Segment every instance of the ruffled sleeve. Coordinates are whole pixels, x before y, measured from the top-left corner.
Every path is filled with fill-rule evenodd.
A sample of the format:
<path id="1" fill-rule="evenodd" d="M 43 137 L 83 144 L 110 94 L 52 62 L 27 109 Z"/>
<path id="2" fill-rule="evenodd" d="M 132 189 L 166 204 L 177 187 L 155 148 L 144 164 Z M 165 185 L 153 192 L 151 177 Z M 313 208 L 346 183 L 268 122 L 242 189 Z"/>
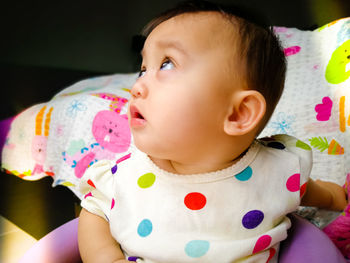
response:
<path id="1" fill-rule="evenodd" d="M 113 175 L 111 170 L 114 165 L 112 161 L 107 160 L 103 160 L 97 162 L 87 169 L 83 177 L 81 178 L 79 186 L 79 191 L 83 194 L 83 199 L 80 205 L 87 210 L 92 213 L 100 216 L 104 218 L 109 222 L 111 208 L 114 202 L 113 196 L 114 196 L 113 190 L 114 180 Z"/>
<path id="2" fill-rule="evenodd" d="M 275 135 L 271 137 L 275 142 L 278 142 L 285 147 L 285 150 L 290 152 L 298 156 L 299 160 L 300 168 L 300 176 L 301 196 L 304 194 L 307 182 L 308 182 L 312 167 L 312 149 L 309 145 L 302 141 L 292 136 L 281 134 L 279 135 Z"/>

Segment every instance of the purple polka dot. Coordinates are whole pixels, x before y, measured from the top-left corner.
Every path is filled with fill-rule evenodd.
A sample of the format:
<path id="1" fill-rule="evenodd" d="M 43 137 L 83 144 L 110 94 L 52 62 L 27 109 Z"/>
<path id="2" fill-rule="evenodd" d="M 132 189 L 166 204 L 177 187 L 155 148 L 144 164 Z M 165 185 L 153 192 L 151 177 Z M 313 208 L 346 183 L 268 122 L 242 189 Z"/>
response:
<path id="1" fill-rule="evenodd" d="M 115 174 L 117 170 L 118 169 L 117 164 L 111 168 L 111 170 L 112 174 Z"/>
<path id="2" fill-rule="evenodd" d="M 105 217 L 108 222 L 110 221 L 107 215 L 105 213 L 104 215 Z"/>
<path id="3" fill-rule="evenodd" d="M 275 141 L 271 142 L 270 142 L 266 145 L 269 147 L 277 149 L 281 149 L 281 150 L 285 149 L 285 147 L 282 143 Z"/>
<path id="4" fill-rule="evenodd" d="M 128 261 L 137 262 L 137 259 L 139 259 L 139 257 L 130 256 L 129 258 L 128 256 Z"/>
<path id="5" fill-rule="evenodd" d="M 258 210 L 252 210 L 245 214 L 242 220 L 242 223 L 245 228 L 250 229 L 256 228 L 263 220 L 264 219 L 264 215 L 262 211 Z"/>

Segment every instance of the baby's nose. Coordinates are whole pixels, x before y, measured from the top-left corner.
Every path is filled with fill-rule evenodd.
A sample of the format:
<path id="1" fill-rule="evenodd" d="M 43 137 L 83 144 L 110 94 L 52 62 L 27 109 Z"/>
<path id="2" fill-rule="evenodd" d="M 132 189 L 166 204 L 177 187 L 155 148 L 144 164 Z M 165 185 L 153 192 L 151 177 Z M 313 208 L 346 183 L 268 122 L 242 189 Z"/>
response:
<path id="1" fill-rule="evenodd" d="M 139 81 L 135 83 L 131 90 L 131 95 L 135 98 L 140 98 L 138 97 L 145 98 L 147 96 L 148 92 L 148 90 L 145 84 L 146 83 L 140 83 L 140 81 Z"/>

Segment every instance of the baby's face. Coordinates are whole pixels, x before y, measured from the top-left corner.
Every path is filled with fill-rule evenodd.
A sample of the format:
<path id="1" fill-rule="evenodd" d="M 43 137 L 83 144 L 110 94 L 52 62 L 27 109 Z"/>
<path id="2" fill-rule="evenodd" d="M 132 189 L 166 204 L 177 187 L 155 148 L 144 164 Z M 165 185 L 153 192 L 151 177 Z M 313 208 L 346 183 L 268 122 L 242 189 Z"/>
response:
<path id="1" fill-rule="evenodd" d="M 228 106 L 234 95 L 235 90 L 241 89 L 235 78 L 234 67 L 232 61 L 234 57 L 234 39 L 232 35 L 233 27 L 224 19 L 218 13 L 207 13 L 188 14 L 180 15 L 163 22 L 154 29 L 146 40 L 142 53 L 143 59 L 140 76 L 132 88 L 132 98 L 129 104 L 129 111 L 128 116 L 135 143 L 138 148 L 150 155 L 158 158 L 177 159 L 181 158 L 189 161 L 196 155 L 200 155 L 202 151 L 211 151 L 217 141 L 223 134 L 223 122 L 228 110 Z"/>

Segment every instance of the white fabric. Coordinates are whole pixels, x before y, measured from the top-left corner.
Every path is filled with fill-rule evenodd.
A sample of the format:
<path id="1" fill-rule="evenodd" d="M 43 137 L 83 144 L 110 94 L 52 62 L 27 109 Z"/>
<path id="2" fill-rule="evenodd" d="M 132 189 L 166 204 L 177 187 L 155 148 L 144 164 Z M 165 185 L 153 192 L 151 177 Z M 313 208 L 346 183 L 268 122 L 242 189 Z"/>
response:
<path id="1" fill-rule="evenodd" d="M 272 256 L 271 262 L 276 262 L 279 242 L 285 239 L 290 222 L 286 214 L 295 210 L 299 204 L 302 186 L 306 183 L 311 169 L 312 155 L 309 147 L 292 137 L 283 135 L 274 137 L 274 140 L 255 141 L 245 155 L 233 166 L 219 171 L 205 174 L 183 175 L 173 174 L 160 169 L 146 155 L 134 147 L 131 151 L 131 158 L 127 155 L 116 163 L 110 160 L 100 161 L 91 166 L 82 178 L 79 189 L 85 196 L 81 205 L 89 211 L 105 218 L 109 221 L 113 236 L 120 244 L 126 256 L 136 256 L 140 258 L 137 262 L 204 262 L 265 262 Z"/>
<path id="2" fill-rule="evenodd" d="M 279 37 L 284 48 L 288 63 L 285 88 L 282 96 L 269 123 L 262 133 L 263 137 L 278 133 L 285 133 L 297 137 L 310 145 L 313 149 L 314 163 L 311 175 L 312 179 L 320 179 L 337 183 L 343 186 L 347 173 L 350 173 L 350 58 L 350 17 L 335 21 L 313 31 L 304 31 L 294 28 L 276 27 L 275 31 Z"/>

